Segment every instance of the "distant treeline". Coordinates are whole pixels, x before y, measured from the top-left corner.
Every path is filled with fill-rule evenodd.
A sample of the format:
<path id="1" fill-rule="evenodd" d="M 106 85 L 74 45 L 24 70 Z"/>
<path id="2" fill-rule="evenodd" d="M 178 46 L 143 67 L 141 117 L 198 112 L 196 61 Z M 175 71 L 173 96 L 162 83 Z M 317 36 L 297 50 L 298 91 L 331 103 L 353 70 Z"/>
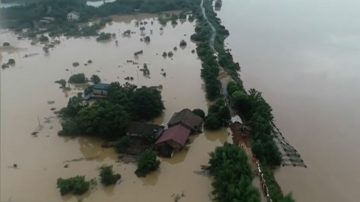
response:
<path id="1" fill-rule="evenodd" d="M 51 17 L 55 19 L 55 23 L 50 23 L 47 25 L 43 25 L 47 30 L 48 32 L 56 34 L 71 33 L 67 35 L 84 35 L 80 33 L 77 34 L 73 32 L 79 32 L 78 23 L 84 22 L 88 22 L 93 19 L 107 17 L 113 15 L 128 14 L 136 12 L 147 12 L 152 13 L 164 11 L 189 9 L 197 5 L 198 5 L 199 0 L 118 0 L 114 2 L 104 4 L 98 7 L 87 6 L 85 0 L 41 0 L 43 1 L 34 2 L 14 7 L 0 9 L 0 13 L 2 14 L 0 21 L 0 25 L 12 29 L 16 31 L 20 31 L 25 28 L 36 29 L 38 26 L 38 22 L 44 17 Z M 76 10 L 80 17 L 79 21 L 73 22 L 68 22 L 66 17 L 68 13 Z M 92 27 L 92 29 L 97 30 L 101 28 L 101 24 L 99 27 Z"/>

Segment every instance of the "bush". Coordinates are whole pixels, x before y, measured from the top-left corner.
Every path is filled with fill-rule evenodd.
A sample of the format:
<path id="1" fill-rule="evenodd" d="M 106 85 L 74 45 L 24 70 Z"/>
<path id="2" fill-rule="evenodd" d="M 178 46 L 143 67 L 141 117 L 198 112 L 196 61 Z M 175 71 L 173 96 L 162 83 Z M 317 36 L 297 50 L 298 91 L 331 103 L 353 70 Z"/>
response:
<path id="1" fill-rule="evenodd" d="M 121 177 L 121 175 L 119 174 L 114 174 L 112 168 L 112 166 L 104 166 L 100 168 L 100 175 L 99 175 L 101 179 L 101 183 L 105 186 L 107 186 L 115 184 Z"/>
<path id="2" fill-rule="evenodd" d="M 39 39 L 40 42 L 48 42 L 49 40 L 49 38 L 47 36 L 41 35 Z"/>
<path id="3" fill-rule="evenodd" d="M 211 130 L 215 130 L 219 129 L 223 126 L 220 119 L 219 118 L 219 117 L 214 114 L 210 114 L 206 117 L 205 121 L 205 125 L 204 123 L 205 128 Z"/>
<path id="4" fill-rule="evenodd" d="M 65 79 L 61 79 L 54 82 L 57 83 L 61 85 L 61 88 L 65 88 L 66 86 L 66 80 Z"/>
<path id="5" fill-rule="evenodd" d="M 111 38 L 111 33 L 107 33 L 101 32 L 100 34 L 96 39 L 96 41 L 101 41 L 110 40 Z"/>
<path id="6" fill-rule="evenodd" d="M 15 60 L 12 58 L 9 59 L 7 64 L 10 65 L 15 65 Z"/>
<path id="7" fill-rule="evenodd" d="M 150 37 L 148 36 L 147 35 L 144 39 L 145 42 L 148 43 L 150 42 Z"/>
<path id="8" fill-rule="evenodd" d="M 73 65 L 73 67 L 78 67 L 80 65 L 79 62 L 75 62 L 71 65 Z"/>
<path id="9" fill-rule="evenodd" d="M 182 40 L 180 43 L 180 47 L 185 47 L 187 44 L 185 40 Z"/>
<path id="10" fill-rule="evenodd" d="M 72 193 L 72 194 L 77 195 L 81 195 L 88 191 L 90 186 L 90 182 L 89 181 L 85 181 L 85 177 L 83 176 L 75 176 L 77 177 L 73 177 L 66 179 L 59 178 L 57 181 L 57 186 L 60 190 L 61 195 L 64 195 Z"/>
<path id="11" fill-rule="evenodd" d="M 68 82 L 71 83 L 79 84 L 86 83 L 88 81 L 87 78 L 86 78 L 84 73 L 78 73 L 80 74 L 75 74 L 70 77 Z"/>
<path id="12" fill-rule="evenodd" d="M 101 81 L 100 77 L 96 75 L 92 75 L 90 79 L 92 83 L 93 82 L 95 84 L 102 82 Z"/>
<path id="13" fill-rule="evenodd" d="M 137 166 L 135 173 L 138 177 L 144 177 L 149 173 L 153 171 L 157 170 L 160 164 L 160 161 L 156 159 L 156 153 L 150 150 L 147 150 L 143 153 L 142 153 L 138 159 Z"/>
<path id="14" fill-rule="evenodd" d="M 212 185 L 214 188 L 213 194 L 215 195 L 215 200 L 219 202 L 240 201 L 256 202 L 260 202 L 260 196 L 259 191 L 252 185 L 253 175 L 247 154 L 240 147 L 236 145 L 226 143 L 221 147 L 217 147 L 215 151 L 210 154 L 209 167 L 209 173 L 214 177 L 214 181 Z"/>
<path id="15" fill-rule="evenodd" d="M 120 153 L 125 151 L 130 145 L 130 138 L 128 136 L 124 136 L 122 137 L 115 143 L 115 147 L 118 152 L 120 152 Z"/>

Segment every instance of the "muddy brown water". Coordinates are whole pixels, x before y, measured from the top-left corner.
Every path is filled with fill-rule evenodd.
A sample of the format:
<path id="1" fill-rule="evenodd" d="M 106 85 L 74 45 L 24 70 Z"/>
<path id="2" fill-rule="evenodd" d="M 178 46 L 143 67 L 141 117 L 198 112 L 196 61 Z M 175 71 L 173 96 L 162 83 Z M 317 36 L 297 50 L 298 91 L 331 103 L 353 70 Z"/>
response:
<path id="1" fill-rule="evenodd" d="M 250 1 L 224 0 L 219 15 L 223 23 L 229 30 L 231 34 L 227 41 L 228 47 L 232 49 L 233 57 L 242 64 L 242 75 L 246 88 L 256 88 L 263 92 L 264 96 L 273 108 L 277 124 L 291 144 L 299 151 L 308 166 L 307 169 L 290 167 L 282 168 L 275 174 L 284 192 L 292 192 L 296 200 L 300 202 L 332 202 L 347 201 L 352 202 L 359 201 L 360 173 L 359 148 L 360 140 L 359 131 L 360 109 L 359 105 L 360 97 L 359 89 L 360 83 L 360 63 L 359 59 L 360 49 L 360 24 L 356 21 L 360 16 L 358 9 L 360 5 L 359 1 L 352 0 L 346 1 L 323 0 L 283 1 L 273 0 L 269 1 L 257 0 Z"/>
<path id="2" fill-rule="evenodd" d="M 28 39 L 19 40 L 8 30 L 0 30 L 0 42 L 8 41 L 13 47 L 22 48 L 15 51 L 1 49 L 1 63 L 11 58 L 16 59 L 16 66 L 1 70 L 1 200 L 21 202 L 76 201 L 80 199 L 91 202 L 102 201 L 173 201 L 176 194 L 185 195 L 180 201 L 210 201 L 211 178 L 197 174 L 202 164 L 207 164 L 209 152 L 226 141 L 228 137 L 227 131 L 205 132 L 195 137 L 187 149 L 177 154 L 171 159 L 161 159 L 160 170 L 144 178 L 137 178 L 134 173 L 136 166 L 118 161 L 117 154 L 111 149 L 101 148 L 101 140 L 87 137 L 71 138 L 58 137 L 57 132 L 60 128 L 59 121 L 50 109 L 54 108 L 59 109 L 65 106 L 69 97 L 81 92 L 81 88 L 74 88 L 69 92 L 63 92 L 54 81 L 61 79 L 68 79 L 71 74 L 83 72 L 89 77 L 95 73 L 105 82 L 118 81 L 123 84 L 126 76 L 133 76 L 135 85 L 163 85 L 162 94 L 166 109 L 163 117 L 156 121 L 165 124 L 172 114 L 186 107 L 207 109 L 207 104 L 200 75 L 201 61 L 190 51 L 196 47 L 190 40 L 190 36 L 194 31 L 194 24 L 189 22 L 179 23 L 174 27 L 169 24 L 160 32 L 160 26 L 154 16 L 148 15 L 121 17 L 102 31 L 117 33 L 118 47 L 114 40 L 100 43 L 93 38 L 68 39 L 61 37 L 61 43 L 47 54 L 43 52 L 41 44 L 31 45 Z M 96 178 L 99 173 L 98 168 L 103 165 L 113 165 L 115 171 L 122 175 L 121 183 L 111 188 L 104 188 L 99 182 L 94 190 L 80 198 L 71 196 L 61 197 L 56 185 L 57 177 L 70 177 L 76 175 L 85 175 L 87 179 Z M 148 45 L 140 41 L 141 35 L 138 27 L 136 28 L 134 19 L 147 20 L 145 33 L 151 37 L 151 41 Z M 147 63 L 151 73 L 150 79 L 143 77 L 137 66 L 126 62 L 127 60 L 136 60 L 141 68 L 143 63 Z M 174 46 L 178 47 L 172 59 L 161 57 L 163 51 L 173 51 Z M 120 36 L 127 28 L 137 32 L 128 38 Z M 30 134 L 38 129 L 38 118 L 43 128 L 36 137 Z M 185 49 L 179 48 L 179 43 L 183 38 L 188 44 Z M 133 53 L 143 49 L 144 54 L 135 59 Z M 79 62 L 81 66 L 74 68 L 72 62 Z M 161 75 L 162 67 L 166 73 L 166 78 Z M 29 57 L 24 58 L 25 54 L 39 54 Z M 15 169 L 10 167 L 15 163 L 19 166 Z M 84 65 L 91 58 L 92 64 Z M 47 102 L 56 101 L 52 105 Z M 63 167 L 68 163 L 68 168 Z"/>

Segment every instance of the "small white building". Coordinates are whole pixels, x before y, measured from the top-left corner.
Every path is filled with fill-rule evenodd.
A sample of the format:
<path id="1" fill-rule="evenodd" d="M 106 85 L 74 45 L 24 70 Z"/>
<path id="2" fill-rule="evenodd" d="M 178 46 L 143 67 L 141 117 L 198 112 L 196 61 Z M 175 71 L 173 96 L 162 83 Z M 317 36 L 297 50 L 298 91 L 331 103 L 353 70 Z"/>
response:
<path id="1" fill-rule="evenodd" d="M 73 11 L 67 14 L 67 20 L 70 21 L 75 21 L 79 20 L 80 16 L 81 15 L 77 12 Z"/>

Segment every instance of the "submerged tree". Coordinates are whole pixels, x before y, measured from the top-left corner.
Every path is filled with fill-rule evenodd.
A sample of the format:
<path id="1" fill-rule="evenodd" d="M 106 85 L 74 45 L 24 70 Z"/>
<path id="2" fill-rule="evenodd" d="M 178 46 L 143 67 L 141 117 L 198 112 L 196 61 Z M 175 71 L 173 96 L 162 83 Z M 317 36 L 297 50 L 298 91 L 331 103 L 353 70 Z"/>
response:
<path id="1" fill-rule="evenodd" d="M 113 185 L 121 178 L 121 175 L 119 174 L 114 174 L 113 171 L 112 166 L 104 166 L 100 168 L 100 174 L 101 182 L 104 186 L 108 186 Z"/>
<path id="2" fill-rule="evenodd" d="M 144 177 L 149 173 L 153 171 L 157 170 L 160 164 L 160 161 L 156 159 L 156 155 L 154 151 L 148 150 L 146 150 L 146 151 L 142 153 L 138 159 L 137 164 L 137 168 L 135 172 L 135 174 L 139 177 Z"/>

